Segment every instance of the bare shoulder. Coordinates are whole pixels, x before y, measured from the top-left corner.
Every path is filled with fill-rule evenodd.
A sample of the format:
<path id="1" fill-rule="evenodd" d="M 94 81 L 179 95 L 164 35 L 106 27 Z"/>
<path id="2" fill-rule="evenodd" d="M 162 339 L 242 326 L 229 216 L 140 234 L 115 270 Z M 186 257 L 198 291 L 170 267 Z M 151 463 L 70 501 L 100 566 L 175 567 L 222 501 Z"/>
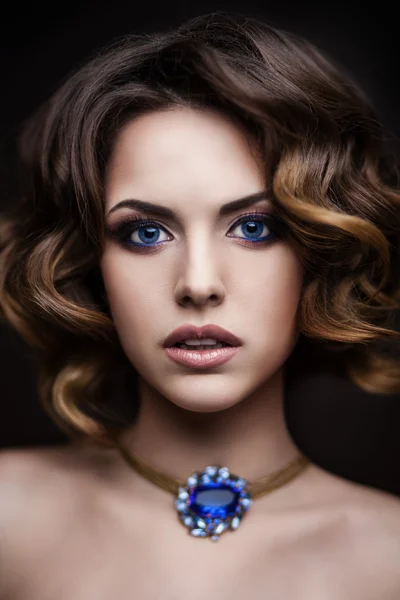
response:
<path id="1" fill-rule="evenodd" d="M 43 482 L 43 478 L 48 470 L 49 460 L 54 451 L 47 449 L 18 448 L 16 449 L 4 449 L 0 451 L 0 518 L 3 525 L 6 516 L 8 523 L 13 514 L 17 514 L 22 507 L 27 508 L 27 492 L 29 492 L 31 500 L 34 500 L 35 493 L 40 487 Z"/>
<path id="2" fill-rule="evenodd" d="M 68 471 L 69 450 L 64 447 L 55 446 L 46 448 L 26 448 L 6 449 L 0 450 L 0 532 L 9 531 L 20 526 L 25 526 L 29 523 L 34 524 L 35 520 L 34 516 L 39 517 L 48 510 L 60 493 L 69 484 L 66 475 Z"/>
<path id="3" fill-rule="evenodd" d="M 397 600 L 400 596 L 400 499 L 388 492 L 353 482 L 327 472 L 317 467 L 317 474 L 325 491 L 324 503 L 331 511 L 343 516 L 342 522 L 344 525 L 335 539 L 338 559 L 350 578 L 359 583 L 363 581 L 366 588 L 366 597 L 376 589 L 376 596 L 384 600 Z"/>
<path id="4" fill-rule="evenodd" d="M 68 520 L 68 510 L 72 516 L 82 496 L 81 487 L 74 484 L 79 476 L 79 461 L 77 461 L 77 449 L 67 444 L 62 446 L 31 448 L 4 449 L 0 451 L 0 598 L 4 595 L 11 576 L 17 571 L 14 565 L 22 565 L 25 556 L 34 556 L 37 551 L 39 540 L 42 547 L 51 546 L 54 542 L 58 533 L 65 529 L 65 525 Z"/>
<path id="5" fill-rule="evenodd" d="M 349 512 L 354 527 L 361 526 L 364 531 L 364 525 L 368 522 L 370 530 L 374 529 L 377 534 L 380 530 L 384 536 L 388 532 L 392 538 L 392 534 L 398 533 L 400 528 L 400 498 L 388 492 L 351 481 L 327 472 L 323 470 L 323 476 L 332 486 L 336 488 L 338 497 Z"/>
<path id="6" fill-rule="evenodd" d="M 390 600 L 400 598 L 400 500 L 394 496 L 379 490 L 365 488 L 359 491 L 359 498 L 355 499 L 351 509 L 352 529 L 352 536 L 350 540 L 350 548 L 354 547 L 350 564 L 354 561 L 354 568 L 359 573 L 368 568 L 369 574 L 366 582 L 375 589 L 380 598 Z"/>
<path id="7" fill-rule="evenodd" d="M 76 441 L 57 446 L 20 448 L 0 450 L 0 533 L 6 529 L 21 527 L 27 532 L 38 524 L 42 526 L 44 518 L 50 521 L 51 516 L 57 516 L 55 523 L 60 523 L 63 517 L 69 518 L 70 514 L 77 514 L 78 508 L 92 504 L 97 495 L 96 485 L 104 479 L 107 466 L 107 453 L 103 452 L 93 444 Z"/>
<path id="8" fill-rule="evenodd" d="M 366 556 L 370 556 L 375 565 L 379 564 L 396 574 L 400 594 L 400 498 L 380 490 L 368 488 L 361 488 L 358 492 L 353 504 L 351 512 L 355 535 L 363 542 L 362 547 Z"/>
<path id="9" fill-rule="evenodd" d="M 386 492 L 378 490 L 365 488 L 359 492 L 359 498 L 355 499 L 352 508 L 352 517 L 355 531 L 366 543 L 375 558 L 379 557 L 385 560 L 389 560 L 392 556 L 397 562 L 397 568 L 400 568 L 400 499 Z"/>
<path id="10" fill-rule="evenodd" d="M 73 497 L 74 491 L 83 491 L 82 486 L 73 485 L 87 475 L 89 456 L 84 446 L 76 443 L 71 443 L 58 446 L 18 448 L 0 450 L 0 522 L 4 522 L 6 515 L 8 523 L 14 514 L 17 515 L 19 520 L 25 511 L 32 514 L 32 510 L 26 511 L 26 509 L 39 508 L 38 501 L 42 504 L 47 499 L 49 503 L 58 498 L 60 494 L 68 490 Z"/>
<path id="11" fill-rule="evenodd" d="M 42 447 L 14 448 L 4 449 L 0 450 L 0 480 L 5 487 L 2 486 L 2 492 L 11 490 L 18 491 L 20 485 L 27 486 L 32 485 L 36 488 L 43 482 L 43 478 L 46 474 L 55 473 L 64 465 L 65 467 L 76 451 L 73 445 L 66 444 L 58 446 Z"/>

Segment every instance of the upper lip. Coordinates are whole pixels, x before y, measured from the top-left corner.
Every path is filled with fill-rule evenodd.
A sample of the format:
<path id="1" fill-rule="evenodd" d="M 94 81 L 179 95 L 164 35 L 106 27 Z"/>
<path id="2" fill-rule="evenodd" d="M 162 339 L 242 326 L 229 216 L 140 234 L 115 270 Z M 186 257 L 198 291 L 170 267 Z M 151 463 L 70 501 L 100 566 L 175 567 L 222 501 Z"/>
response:
<path id="1" fill-rule="evenodd" d="M 167 337 L 164 342 L 164 347 L 168 347 L 172 346 L 178 342 L 183 342 L 184 340 L 193 339 L 210 338 L 214 339 L 218 342 L 224 342 L 234 346 L 238 346 L 242 345 L 242 340 L 230 332 L 214 324 L 210 324 L 199 327 L 190 324 L 186 324 L 177 328 L 169 335 Z"/>

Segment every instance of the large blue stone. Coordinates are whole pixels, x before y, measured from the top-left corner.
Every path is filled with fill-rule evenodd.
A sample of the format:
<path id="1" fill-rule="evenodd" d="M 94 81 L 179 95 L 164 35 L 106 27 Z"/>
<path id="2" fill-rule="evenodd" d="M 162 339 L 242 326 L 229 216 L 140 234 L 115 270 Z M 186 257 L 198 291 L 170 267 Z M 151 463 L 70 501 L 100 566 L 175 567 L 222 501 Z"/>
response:
<path id="1" fill-rule="evenodd" d="M 240 491 L 235 492 L 231 486 L 223 483 L 212 482 L 208 484 L 203 484 L 196 486 L 190 495 L 189 504 L 189 508 L 196 514 L 201 517 L 205 518 L 209 517 L 214 518 L 220 518 L 224 519 L 229 516 L 234 516 L 237 512 Z"/>

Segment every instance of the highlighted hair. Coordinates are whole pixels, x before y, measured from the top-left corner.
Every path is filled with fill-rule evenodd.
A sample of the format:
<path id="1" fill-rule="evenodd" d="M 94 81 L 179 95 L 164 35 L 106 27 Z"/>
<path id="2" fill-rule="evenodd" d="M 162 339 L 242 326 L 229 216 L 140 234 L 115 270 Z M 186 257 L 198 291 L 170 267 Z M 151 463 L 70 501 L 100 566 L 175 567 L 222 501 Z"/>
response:
<path id="1" fill-rule="evenodd" d="M 70 74 L 51 98 L 25 123 L 20 139 L 21 168 L 26 188 L 19 204 L 0 220 L 0 315 L 38 352 L 38 393 L 43 406 L 61 428 L 73 436 L 91 436 L 99 443 L 109 445 L 112 436 L 128 424 L 110 401 L 110 392 L 119 384 L 122 395 L 133 394 L 136 373 L 123 351 L 109 311 L 99 265 L 104 245 L 104 172 L 116 134 L 129 120 L 147 112 L 182 107 L 219 110 L 246 130 L 264 166 L 266 182 L 277 213 L 286 224 L 286 236 L 302 260 L 306 270 L 299 308 L 299 324 L 301 335 L 340 360 L 349 379 L 367 392 L 392 393 L 400 392 L 399 332 L 394 323 L 400 303 L 400 198 L 397 173 L 384 143 L 383 131 L 375 113 L 356 85 L 308 42 L 253 18 L 222 12 L 197 17 L 170 31 L 128 36 L 113 43 Z"/>

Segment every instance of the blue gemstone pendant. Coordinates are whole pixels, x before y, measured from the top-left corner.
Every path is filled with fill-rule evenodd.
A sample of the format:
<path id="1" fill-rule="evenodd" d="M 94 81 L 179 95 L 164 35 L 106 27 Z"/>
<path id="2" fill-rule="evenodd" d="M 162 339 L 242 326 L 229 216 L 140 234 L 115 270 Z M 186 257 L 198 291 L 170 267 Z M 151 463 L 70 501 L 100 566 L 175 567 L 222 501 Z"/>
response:
<path id="1" fill-rule="evenodd" d="M 189 533 L 196 537 L 210 537 L 212 541 L 218 541 L 220 535 L 228 530 L 237 530 L 243 517 L 253 502 L 250 493 L 246 489 L 247 481 L 230 473 L 227 467 L 219 466 L 208 466 L 201 472 L 196 472 L 189 476 L 185 487 L 179 487 L 178 493 L 175 500 L 175 504 L 180 521 L 189 529 Z"/>

